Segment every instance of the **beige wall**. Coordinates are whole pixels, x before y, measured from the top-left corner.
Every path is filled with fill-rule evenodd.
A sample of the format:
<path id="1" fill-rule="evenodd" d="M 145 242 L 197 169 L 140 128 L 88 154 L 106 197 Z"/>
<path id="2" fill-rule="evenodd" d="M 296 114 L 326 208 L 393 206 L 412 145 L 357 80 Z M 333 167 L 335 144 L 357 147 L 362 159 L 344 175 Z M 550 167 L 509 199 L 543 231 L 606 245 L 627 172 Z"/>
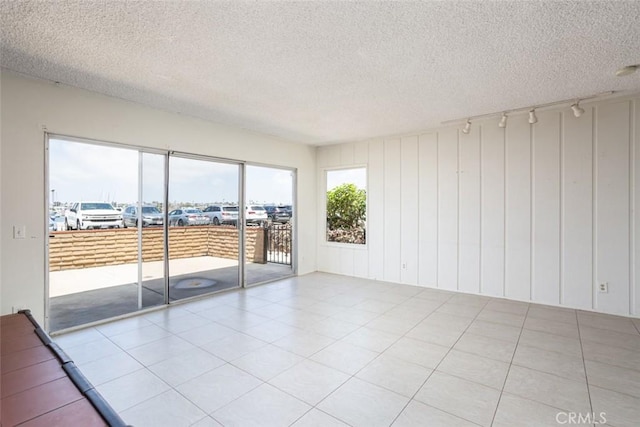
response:
<path id="1" fill-rule="evenodd" d="M 1 220 L 0 314 L 10 313 L 13 307 L 29 307 L 38 321 L 43 323 L 45 302 L 45 214 L 45 156 L 44 129 L 52 133 L 141 146 L 289 167 L 297 169 L 297 204 L 298 272 L 304 274 L 315 270 L 316 233 L 316 195 L 315 148 L 240 129 L 162 111 L 87 91 L 24 77 L 2 70 L 0 78 L 1 168 L 0 216 Z M 18 240 L 12 238 L 13 225 L 26 225 L 26 239 Z"/>

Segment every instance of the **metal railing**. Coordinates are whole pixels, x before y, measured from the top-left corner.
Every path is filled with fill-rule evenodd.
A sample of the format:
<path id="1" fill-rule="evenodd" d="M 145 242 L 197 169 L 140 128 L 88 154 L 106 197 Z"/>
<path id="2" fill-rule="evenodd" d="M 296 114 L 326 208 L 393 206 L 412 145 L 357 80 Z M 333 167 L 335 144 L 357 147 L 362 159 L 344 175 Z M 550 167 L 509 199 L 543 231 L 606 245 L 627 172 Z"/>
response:
<path id="1" fill-rule="evenodd" d="M 267 262 L 288 265 L 292 265 L 291 257 L 292 247 L 292 242 L 291 223 L 280 224 L 272 223 L 265 228 L 267 238 L 265 239 L 266 245 Z"/>

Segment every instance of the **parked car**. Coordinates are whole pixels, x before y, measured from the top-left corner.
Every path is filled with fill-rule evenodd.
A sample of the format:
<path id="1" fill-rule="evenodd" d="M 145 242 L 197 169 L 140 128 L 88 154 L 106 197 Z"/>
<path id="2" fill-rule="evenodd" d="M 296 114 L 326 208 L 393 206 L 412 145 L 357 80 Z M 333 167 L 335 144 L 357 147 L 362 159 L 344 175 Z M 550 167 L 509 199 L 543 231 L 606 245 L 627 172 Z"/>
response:
<path id="1" fill-rule="evenodd" d="M 282 206 L 269 205 L 265 205 L 264 208 L 267 212 L 268 218 L 273 222 L 285 223 L 289 221 L 291 216 L 289 211 L 288 211 Z"/>
<path id="2" fill-rule="evenodd" d="M 153 226 L 159 226 L 163 225 L 163 214 L 155 206 L 147 205 L 142 205 L 142 227 Z M 138 214 L 137 205 L 130 205 L 125 208 L 123 212 L 123 226 L 126 227 L 128 226 L 137 227 L 139 219 Z"/>
<path id="3" fill-rule="evenodd" d="M 246 208 L 246 222 L 249 226 L 251 224 L 261 226 L 267 222 L 268 217 L 267 212 L 263 206 L 259 205 L 247 205 Z"/>
<path id="4" fill-rule="evenodd" d="M 208 217 L 213 225 L 228 224 L 232 225 L 236 225 L 237 223 L 239 211 L 238 206 L 220 205 L 211 205 L 204 209 L 203 214 Z"/>
<path id="5" fill-rule="evenodd" d="M 115 209 L 109 202 L 95 201 L 93 202 L 75 202 L 72 207 L 65 212 L 65 219 L 66 229 L 71 229 L 110 228 L 118 228 L 122 226 L 122 214 Z"/>
<path id="6" fill-rule="evenodd" d="M 169 213 L 169 226 L 175 225 L 179 226 L 194 225 L 210 225 L 210 219 L 206 216 L 203 213 L 200 209 L 194 208 L 183 208 L 174 210 Z"/>

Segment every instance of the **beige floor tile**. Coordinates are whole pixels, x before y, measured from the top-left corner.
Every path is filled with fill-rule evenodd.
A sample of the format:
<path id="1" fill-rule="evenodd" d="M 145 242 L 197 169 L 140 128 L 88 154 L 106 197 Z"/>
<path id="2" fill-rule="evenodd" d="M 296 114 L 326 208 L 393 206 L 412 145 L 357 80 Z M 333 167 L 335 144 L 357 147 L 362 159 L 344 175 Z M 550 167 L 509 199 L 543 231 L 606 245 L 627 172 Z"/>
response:
<path id="1" fill-rule="evenodd" d="M 545 306 L 543 305 L 531 304 L 527 313 L 527 317 L 566 323 L 573 325 L 577 325 L 577 319 L 576 310 L 559 307 Z"/>
<path id="2" fill-rule="evenodd" d="M 561 425 L 558 420 L 564 421 L 569 419 L 566 411 L 527 399 L 509 394 L 505 392 L 501 396 L 492 427 L 530 427 L 553 426 Z"/>
<path id="3" fill-rule="evenodd" d="M 559 321 L 537 318 L 529 316 L 525 319 L 524 329 L 534 330 L 538 331 L 562 336 L 575 339 L 579 339 L 578 327 L 576 323 L 567 323 Z"/>
<path id="4" fill-rule="evenodd" d="M 606 423 L 613 426 L 620 427 L 637 427 L 640 419 L 640 399 L 624 394 L 604 389 L 594 386 L 589 387 L 594 413 L 607 419 Z"/>
<path id="5" fill-rule="evenodd" d="M 476 355 L 455 350 L 451 350 L 438 366 L 436 370 L 443 372 L 471 381 L 491 387 L 501 391 L 510 365 L 507 363 Z"/>
<path id="6" fill-rule="evenodd" d="M 537 331 L 527 329 L 523 329 L 520 337 L 519 344 L 565 354 L 571 356 L 578 357 L 582 357 L 582 348 L 579 340 L 558 335 Z"/>
<path id="7" fill-rule="evenodd" d="M 393 334 L 381 331 L 363 327 L 344 337 L 341 341 L 349 343 L 372 351 L 381 352 L 385 350 L 402 337 L 401 335 Z"/>
<path id="8" fill-rule="evenodd" d="M 439 372 L 434 372 L 425 384 L 416 395 L 414 399 L 469 421 L 485 426 L 490 426 L 501 392 L 492 388 Z"/>
<path id="9" fill-rule="evenodd" d="M 314 408 L 293 424 L 292 427 L 350 427 L 346 424 L 334 417 Z"/>
<path id="10" fill-rule="evenodd" d="M 478 425 L 473 423 L 417 401 L 412 400 L 398 417 L 392 425 L 394 427 L 422 427 L 426 426 L 433 427 L 473 427 Z"/>
<path id="11" fill-rule="evenodd" d="M 640 358 L 637 351 L 616 347 L 601 344 L 588 341 L 583 341 L 582 344 L 584 359 L 596 361 L 634 370 L 640 371 Z"/>
<path id="12" fill-rule="evenodd" d="M 232 329 L 214 322 L 200 326 L 187 331 L 182 332 L 176 335 L 197 346 L 201 346 L 206 344 L 237 333 L 236 331 Z"/>
<path id="13" fill-rule="evenodd" d="M 309 360 L 305 360 L 280 374 L 269 381 L 269 383 L 281 390 L 286 392 L 311 405 L 315 405 L 339 387 L 350 378 L 349 375 L 337 370 Z"/>
<path id="14" fill-rule="evenodd" d="M 475 320 L 468 328 L 466 332 L 497 339 L 513 342 L 517 342 L 519 338 L 522 329 L 518 327 L 510 326 L 479 320 Z"/>
<path id="15" fill-rule="evenodd" d="M 589 360 L 585 361 L 587 377 L 589 384 L 614 391 L 631 395 L 640 399 L 640 371 L 625 368 Z"/>
<path id="16" fill-rule="evenodd" d="M 172 389 L 128 409 L 121 413 L 122 418 L 128 423 L 137 427 L 187 427 L 191 426 L 207 415 L 204 412 L 184 397 Z"/>
<path id="17" fill-rule="evenodd" d="M 446 355 L 449 350 L 449 348 L 405 337 L 399 340 L 383 353 L 386 355 L 392 356 L 405 361 L 417 364 L 430 369 L 434 369 Z"/>
<path id="18" fill-rule="evenodd" d="M 168 384 L 174 387 L 187 381 L 197 377 L 226 363 L 224 361 L 199 348 L 196 348 L 189 351 L 170 358 L 148 367 L 148 369 Z"/>
<path id="19" fill-rule="evenodd" d="M 574 381 L 554 375 L 517 366 L 511 366 L 505 386 L 504 391 L 514 395 L 541 403 L 571 411 L 584 413 L 590 411 L 590 406 L 589 395 L 586 382 L 582 381 Z"/>
<path id="20" fill-rule="evenodd" d="M 135 347 L 127 352 L 146 367 L 178 355 L 196 349 L 195 346 L 176 336 L 172 335 L 141 346 Z"/>
<path id="21" fill-rule="evenodd" d="M 607 346 L 611 346 L 623 348 L 636 351 L 640 351 L 640 334 L 633 334 L 604 329 L 600 329 L 588 326 L 584 326 L 580 325 L 580 337 L 582 341 L 587 341 L 602 344 Z"/>
<path id="22" fill-rule="evenodd" d="M 514 342 L 498 340 L 497 339 L 469 333 L 462 335 L 453 348 L 460 351 L 477 355 L 504 362 L 511 362 L 516 346 Z"/>
<path id="23" fill-rule="evenodd" d="M 389 426 L 406 405 L 409 399 L 377 386 L 363 381 L 356 378 L 352 378 L 318 405 L 318 408 L 354 427 L 378 427 Z"/>
<path id="24" fill-rule="evenodd" d="M 249 353 L 231 362 L 235 366 L 265 381 L 272 378 L 295 365 L 304 359 L 302 357 L 272 345 L 267 345 Z"/>
<path id="25" fill-rule="evenodd" d="M 430 375 L 432 370 L 416 364 L 404 361 L 388 355 L 383 354 L 373 361 L 359 372 L 356 377 L 368 382 L 385 388 L 407 397 L 412 397 Z"/>
<path id="26" fill-rule="evenodd" d="M 352 375 L 356 373 L 379 355 L 379 353 L 375 352 L 340 341 L 329 346 L 312 356 L 311 359 L 322 364 L 339 370 L 345 373 Z"/>
<path id="27" fill-rule="evenodd" d="M 233 334 L 201 346 L 205 350 L 226 361 L 233 361 L 251 352 L 267 345 L 266 342 L 242 333 L 237 332 Z"/>
<path id="28" fill-rule="evenodd" d="M 289 426 L 310 410 L 310 406 L 268 384 L 264 384 L 213 413 L 213 418 L 227 427 L 274 427 Z"/>
<path id="29" fill-rule="evenodd" d="M 576 381 L 586 381 L 586 375 L 584 369 L 584 364 L 582 358 L 571 356 L 564 354 L 527 346 L 523 345 L 518 345 L 512 364 L 545 372 Z"/>
<path id="30" fill-rule="evenodd" d="M 262 381 L 251 375 L 239 369 L 227 364 L 206 373 L 176 387 L 176 390 L 201 409 L 209 414 L 252 390 L 262 384 Z"/>
<path id="31" fill-rule="evenodd" d="M 485 308 L 480 312 L 476 318 L 477 320 L 481 320 L 489 322 L 501 324 L 509 326 L 514 326 L 521 327 L 523 324 L 525 319 L 525 315 L 523 314 L 506 313 L 506 312 L 492 310 Z"/>
<path id="32" fill-rule="evenodd" d="M 329 337 L 308 331 L 301 331 L 299 332 L 295 332 L 272 343 L 273 344 L 288 351 L 304 357 L 308 357 L 318 352 L 337 341 Z"/>
<path id="33" fill-rule="evenodd" d="M 121 412 L 170 389 L 168 385 L 148 370 L 146 369 L 141 369 L 108 382 L 96 387 L 99 392 L 116 411 Z"/>

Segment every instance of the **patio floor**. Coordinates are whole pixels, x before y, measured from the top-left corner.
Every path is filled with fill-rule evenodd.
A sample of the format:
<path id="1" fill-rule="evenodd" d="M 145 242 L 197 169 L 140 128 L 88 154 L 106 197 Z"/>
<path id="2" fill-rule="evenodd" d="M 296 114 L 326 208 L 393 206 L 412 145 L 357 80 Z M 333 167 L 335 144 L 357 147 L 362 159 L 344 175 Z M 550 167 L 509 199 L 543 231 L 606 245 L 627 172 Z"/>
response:
<path id="1" fill-rule="evenodd" d="M 164 291 L 163 266 L 162 262 L 143 263 L 143 280 L 141 290 L 142 307 L 138 307 L 137 264 L 131 264 L 54 272 L 50 272 L 50 304 L 49 331 L 53 332 L 134 312 L 142 309 L 164 304 Z M 238 261 L 212 257 L 198 257 L 174 260 L 170 260 L 169 300 L 174 301 L 223 290 L 238 287 Z M 279 264 L 263 264 L 247 263 L 246 268 L 246 280 L 248 285 L 285 277 L 292 274 L 291 266 Z"/>

